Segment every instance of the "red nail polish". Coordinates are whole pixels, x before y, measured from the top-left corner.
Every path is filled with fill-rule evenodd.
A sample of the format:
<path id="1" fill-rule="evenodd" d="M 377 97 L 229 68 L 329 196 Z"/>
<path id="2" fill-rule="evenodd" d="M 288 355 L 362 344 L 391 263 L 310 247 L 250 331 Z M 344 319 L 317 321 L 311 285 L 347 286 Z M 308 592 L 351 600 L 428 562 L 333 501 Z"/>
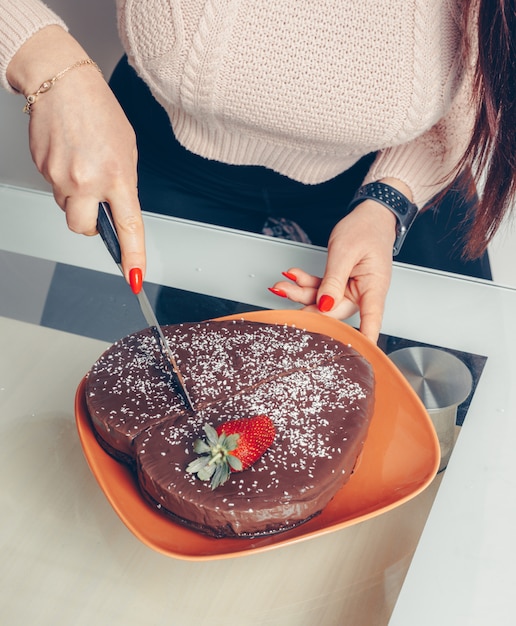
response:
<path id="1" fill-rule="evenodd" d="M 328 312 L 333 308 L 334 304 L 334 298 L 326 294 L 323 294 L 319 300 L 318 304 L 318 308 L 320 312 Z"/>
<path id="2" fill-rule="evenodd" d="M 142 270 L 139 268 L 132 268 L 129 273 L 129 280 L 131 288 L 134 294 L 138 294 L 142 288 Z"/>
<path id="3" fill-rule="evenodd" d="M 297 282 L 297 278 L 293 273 L 286 271 L 282 272 L 283 277 L 284 276 L 288 279 L 294 282 Z"/>
<path id="4" fill-rule="evenodd" d="M 284 290 L 271 287 L 267 289 L 273 293 L 273 294 L 278 296 L 281 297 L 286 298 L 287 296 L 286 292 Z"/>

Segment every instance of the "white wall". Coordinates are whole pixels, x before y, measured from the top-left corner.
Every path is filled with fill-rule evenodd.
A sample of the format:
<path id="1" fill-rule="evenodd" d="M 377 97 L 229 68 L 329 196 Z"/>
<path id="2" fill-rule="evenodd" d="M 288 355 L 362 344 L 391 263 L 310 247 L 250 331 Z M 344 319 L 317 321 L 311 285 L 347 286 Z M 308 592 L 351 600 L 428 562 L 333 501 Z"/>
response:
<path id="1" fill-rule="evenodd" d="M 101 67 L 106 77 L 108 77 L 122 53 L 116 29 L 115 4 L 113 0 L 88 0 L 88 2 L 64 0 L 47 0 L 46 4 L 56 11 L 67 23 L 71 32 L 81 43 L 92 57 Z M 36 170 L 31 160 L 28 148 L 27 135 L 28 117 L 22 114 L 23 100 L 20 96 L 14 96 L 0 90 L 0 183 L 4 183 L 48 191 L 49 187 Z M 495 281 L 516 287 L 516 223 L 513 227 L 507 226 L 501 229 L 490 249 L 491 260 Z"/>
<path id="2" fill-rule="evenodd" d="M 516 287 L 516 209 L 512 218 L 509 223 L 501 227 L 490 246 L 489 251 L 493 275 L 495 281 L 505 285 Z"/>

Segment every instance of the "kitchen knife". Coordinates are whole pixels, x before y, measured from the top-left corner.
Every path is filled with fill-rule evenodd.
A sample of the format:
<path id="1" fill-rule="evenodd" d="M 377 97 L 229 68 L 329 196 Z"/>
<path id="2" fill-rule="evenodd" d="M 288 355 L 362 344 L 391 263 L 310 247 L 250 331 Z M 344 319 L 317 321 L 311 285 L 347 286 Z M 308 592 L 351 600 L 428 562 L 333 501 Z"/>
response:
<path id="1" fill-rule="evenodd" d="M 173 381 L 188 407 L 193 409 L 193 404 L 186 388 L 183 378 L 179 369 L 174 355 L 167 341 L 145 292 L 143 287 L 136 296 L 138 300 L 143 314 L 149 326 L 155 329 L 161 351 L 168 366 Z M 122 272 L 121 259 L 121 250 L 116 228 L 114 224 L 108 203 L 102 202 L 99 205 L 99 210 L 97 224 L 97 228 L 102 239 L 115 262 Z"/>

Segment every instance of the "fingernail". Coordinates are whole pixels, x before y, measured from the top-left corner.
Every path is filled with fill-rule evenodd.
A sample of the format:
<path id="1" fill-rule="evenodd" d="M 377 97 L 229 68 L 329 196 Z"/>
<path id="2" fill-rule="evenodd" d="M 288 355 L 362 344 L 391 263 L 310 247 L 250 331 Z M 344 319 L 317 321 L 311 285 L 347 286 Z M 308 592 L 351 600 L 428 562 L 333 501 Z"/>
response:
<path id="1" fill-rule="evenodd" d="M 318 304 L 318 308 L 320 312 L 328 312 L 333 308 L 334 304 L 334 298 L 326 294 L 323 294 L 319 300 Z"/>
<path id="2" fill-rule="evenodd" d="M 275 288 L 273 287 L 271 287 L 267 289 L 273 293 L 273 294 L 278 296 L 281 297 L 286 298 L 287 296 L 286 292 L 284 290 Z"/>
<path id="3" fill-rule="evenodd" d="M 133 292 L 136 296 L 141 291 L 142 287 L 142 270 L 139 268 L 132 268 L 129 273 L 129 278 L 130 286 Z"/>
<path id="4" fill-rule="evenodd" d="M 286 271 L 282 272 L 283 277 L 284 276 L 288 279 L 294 282 L 297 282 L 297 277 L 293 273 Z"/>

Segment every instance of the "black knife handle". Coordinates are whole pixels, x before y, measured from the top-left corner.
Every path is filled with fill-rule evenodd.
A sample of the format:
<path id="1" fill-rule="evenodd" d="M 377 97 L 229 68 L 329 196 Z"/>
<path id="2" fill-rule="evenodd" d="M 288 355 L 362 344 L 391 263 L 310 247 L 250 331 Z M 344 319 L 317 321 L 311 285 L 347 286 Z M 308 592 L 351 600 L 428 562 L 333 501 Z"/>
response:
<path id="1" fill-rule="evenodd" d="M 99 205 L 99 209 L 97 223 L 97 229 L 108 250 L 115 262 L 119 265 L 121 264 L 121 250 L 119 240 L 112 218 L 108 203 L 102 202 Z"/>

